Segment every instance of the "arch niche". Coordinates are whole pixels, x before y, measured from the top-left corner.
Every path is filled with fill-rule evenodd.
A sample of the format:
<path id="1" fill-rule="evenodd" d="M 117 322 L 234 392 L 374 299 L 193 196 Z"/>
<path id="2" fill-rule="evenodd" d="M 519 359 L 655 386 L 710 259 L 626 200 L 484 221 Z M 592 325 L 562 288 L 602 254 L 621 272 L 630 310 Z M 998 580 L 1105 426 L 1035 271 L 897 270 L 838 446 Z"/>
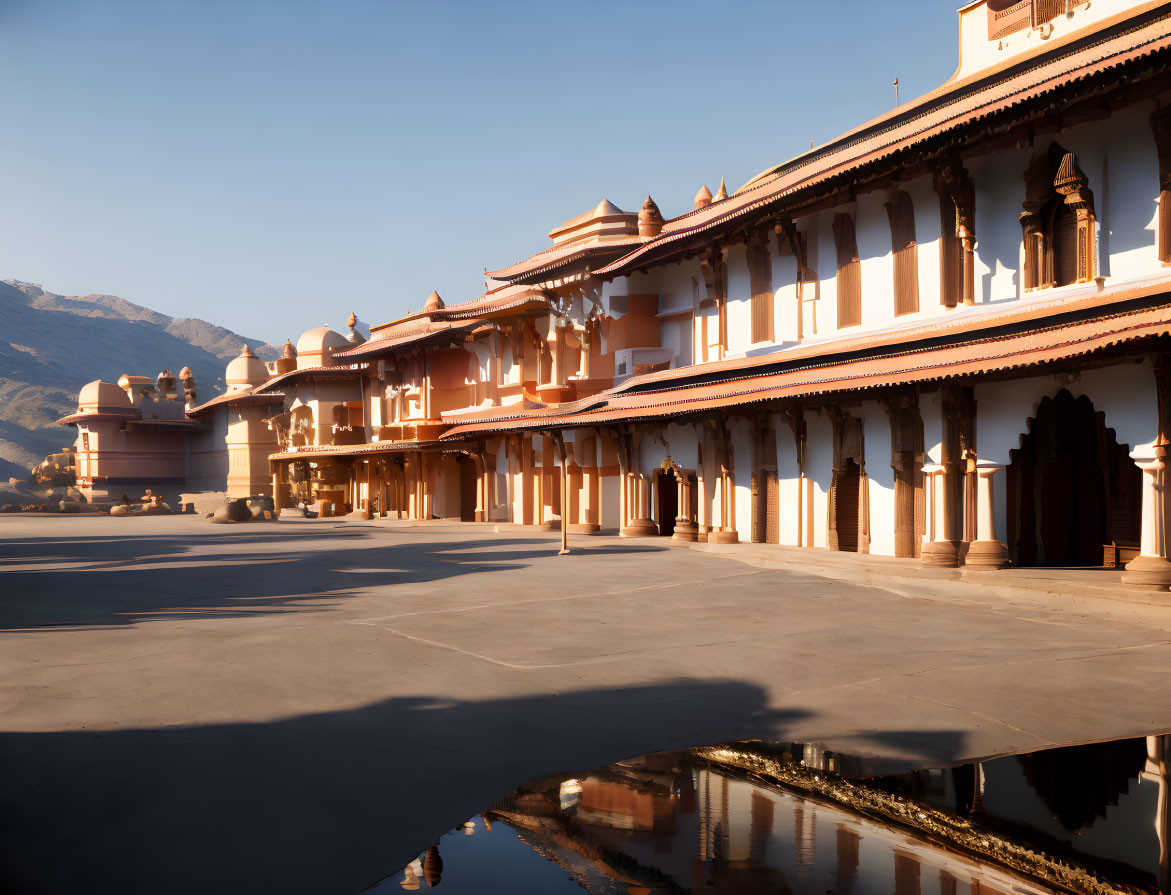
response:
<path id="1" fill-rule="evenodd" d="M 1010 451 L 1010 462 L 1006 470 L 1008 550 L 1014 566 L 1103 566 L 1107 544 L 1137 550 L 1141 528 L 1141 472 L 1129 456 L 1129 445 L 1118 443 L 1114 430 L 1106 426 L 1103 412 L 1096 411 L 1088 396 L 1075 397 L 1066 389 L 1042 400 L 1018 448 Z"/>

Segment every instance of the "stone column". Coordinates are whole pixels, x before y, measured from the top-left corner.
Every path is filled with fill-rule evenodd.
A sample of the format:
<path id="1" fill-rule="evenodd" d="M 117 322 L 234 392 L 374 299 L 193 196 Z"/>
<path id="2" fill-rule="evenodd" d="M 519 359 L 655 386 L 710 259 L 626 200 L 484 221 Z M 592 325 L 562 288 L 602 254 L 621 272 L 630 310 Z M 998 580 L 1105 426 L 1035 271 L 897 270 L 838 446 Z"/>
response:
<path id="1" fill-rule="evenodd" d="M 1162 458 L 1134 459 L 1142 474 L 1142 491 L 1140 555 L 1126 564 L 1126 571 L 1122 578 L 1123 584 L 1147 590 L 1166 591 L 1171 583 L 1171 562 L 1167 561 L 1164 524 L 1163 485 L 1162 479 L 1164 468 Z"/>
<path id="2" fill-rule="evenodd" d="M 691 486 L 690 479 L 685 476 L 681 476 L 678 481 L 678 497 L 679 509 L 672 537 L 679 540 L 693 542 L 698 540 L 698 526 L 690 520 L 690 504 Z"/>
<path id="3" fill-rule="evenodd" d="M 946 567 L 954 567 L 958 565 L 956 543 L 946 539 L 948 509 L 946 500 L 947 494 L 945 484 L 945 467 L 938 464 L 928 464 L 923 467 L 928 489 L 927 508 L 930 522 L 927 535 L 922 546 L 921 557 L 923 566 Z"/>
<path id="4" fill-rule="evenodd" d="M 966 566 L 976 570 L 993 570 L 1003 568 L 1008 565 L 1008 553 L 1006 545 L 997 538 L 993 477 L 1002 468 L 1001 464 L 986 460 L 978 460 L 976 465 L 977 485 L 976 507 L 977 519 L 976 540 L 971 543 L 965 561 Z"/>

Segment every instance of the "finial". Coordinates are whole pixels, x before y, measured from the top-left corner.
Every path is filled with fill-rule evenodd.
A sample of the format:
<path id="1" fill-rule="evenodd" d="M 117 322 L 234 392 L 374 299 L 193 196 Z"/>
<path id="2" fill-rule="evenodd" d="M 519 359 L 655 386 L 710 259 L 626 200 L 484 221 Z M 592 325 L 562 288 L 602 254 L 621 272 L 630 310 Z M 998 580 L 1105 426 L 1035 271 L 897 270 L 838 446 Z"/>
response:
<path id="1" fill-rule="evenodd" d="M 694 198 L 694 205 L 695 209 L 701 209 L 711 204 L 712 198 L 712 194 L 706 185 L 703 185 Z"/>
<path id="2" fill-rule="evenodd" d="M 716 195 L 714 196 L 713 201 L 720 201 L 728 198 L 728 193 L 726 187 L 724 178 L 721 177 L 720 185 Z"/>
<path id="3" fill-rule="evenodd" d="M 659 235 L 662 229 L 664 221 L 660 211 L 653 199 L 648 195 L 642 206 L 638 216 L 638 228 L 640 237 L 653 237 Z"/>
<path id="4" fill-rule="evenodd" d="M 356 314 L 352 311 L 347 319 L 346 324 L 348 327 L 353 328 L 357 322 Z"/>

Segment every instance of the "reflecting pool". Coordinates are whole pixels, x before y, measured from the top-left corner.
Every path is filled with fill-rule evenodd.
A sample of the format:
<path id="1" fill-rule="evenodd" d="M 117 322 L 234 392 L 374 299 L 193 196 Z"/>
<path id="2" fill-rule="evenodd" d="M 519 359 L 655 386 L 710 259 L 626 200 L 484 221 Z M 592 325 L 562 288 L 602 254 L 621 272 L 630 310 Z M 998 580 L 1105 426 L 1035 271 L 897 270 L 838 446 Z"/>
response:
<path id="1" fill-rule="evenodd" d="M 398 873 L 368 890 L 386 892 L 442 887 L 448 893 L 588 892 L 621 895 L 660 893 L 808 893 L 812 895 L 1008 895 L 1012 893 L 1163 893 L 1169 895 L 1169 788 L 1170 736 L 1150 737 L 1054 749 L 945 768 L 901 769 L 871 757 L 836 754 L 812 744 L 769 745 L 746 743 L 648 755 L 595 770 L 542 777 L 502 799 L 451 832 Z"/>

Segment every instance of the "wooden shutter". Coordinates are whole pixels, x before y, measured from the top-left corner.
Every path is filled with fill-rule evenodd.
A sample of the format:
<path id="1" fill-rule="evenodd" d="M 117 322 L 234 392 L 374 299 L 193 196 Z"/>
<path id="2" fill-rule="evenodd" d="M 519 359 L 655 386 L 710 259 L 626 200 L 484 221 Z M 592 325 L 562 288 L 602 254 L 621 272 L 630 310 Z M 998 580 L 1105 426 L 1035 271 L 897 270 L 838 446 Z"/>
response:
<path id="1" fill-rule="evenodd" d="M 847 552 L 858 552 L 859 492 L 860 467 L 850 459 L 838 474 L 835 491 L 835 516 L 837 536 L 837 550 Z"/>
<path id="2" fill-rule="evenodd" d="M 918 267 L 913 204 L 908 193 L 899 191 L 893 201 L 886 206 L 891 226 L 894 285 L 894 312 L 896 316 L 917 312 L 919 308 L 918 293 Z"/>
<path id="3" fill-rule="evenodd" d="M 837 324 L 839 328 L 861 324 L 861 295 L 860 266 L 853 218 L 849 214 L 839 213 L 834 217 L 834 230 L 837 252 Z"/>
<path id="4" fill-rule="evenodd" d="M 771 342 L 773 338 L 773 295 L 771 261 L 766 241 L 749 243 L 747 257 L 749 268 L 751 296 L 751 339 L 752 343 L 763 342 Z"/>
<path id="5" fill-rule="evenodd" d="M 766 506 L 765 543 L 779 543 L 779 477 L 776 470 L 767 470 L 765 474 Z"/>
<path id="6" fill-rule="evenodd" d="M 962 268 L 962 246 L 957 231 L 957 215 L 954 201 L 945 193 L 940 194 L 941 222 L 940 259 L 940 302 L 944 307 L 953 308 L 959 304 Z"/>
<path id="7" fill-rule="evenodd" d="M 1066 11 L 1066 0 L 1034 0 L 1033 7 L 1034 5 L 1033 26 L 1035 27 L 1047 23 L 1060 15 L 1064 15 Z"/>
<path id="8" fill-rule="evenodd" d="M 1062 201 L 1056 209 L 1053 218 L 1053 237 L 1052 242 L 1054 250 L 1053 269 L 1057 286 L 1075 283 L 1078 278 L 1078 232 L 1076 212 Z"/>

